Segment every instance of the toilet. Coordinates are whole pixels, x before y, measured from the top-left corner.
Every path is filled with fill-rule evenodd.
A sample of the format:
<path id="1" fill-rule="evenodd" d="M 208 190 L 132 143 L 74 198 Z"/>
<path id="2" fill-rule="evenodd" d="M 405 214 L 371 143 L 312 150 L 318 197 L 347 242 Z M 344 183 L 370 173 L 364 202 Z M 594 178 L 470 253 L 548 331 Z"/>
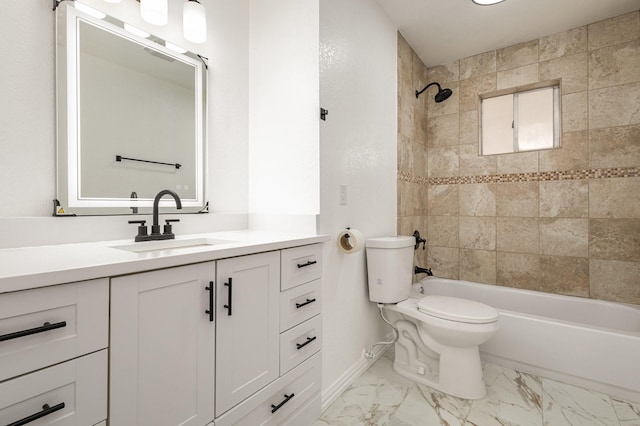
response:
<path id="1" fill-rule="evenodd" d="M 448 394 L 465 399 L 480 399 L 486 395 L 478 346 L 489 340 L 498 329 L 497 312 L 492 306 L 461 298 L 422 294 L 412 291 L 413 257 L 415 238 L 411 236 L 368 238 L 366 244 L 369 295 L 370 301 L 382 304 L 390 320 L 397 329 L 399 337 L 395 344 L 394 370 L 399 374 Z"/>

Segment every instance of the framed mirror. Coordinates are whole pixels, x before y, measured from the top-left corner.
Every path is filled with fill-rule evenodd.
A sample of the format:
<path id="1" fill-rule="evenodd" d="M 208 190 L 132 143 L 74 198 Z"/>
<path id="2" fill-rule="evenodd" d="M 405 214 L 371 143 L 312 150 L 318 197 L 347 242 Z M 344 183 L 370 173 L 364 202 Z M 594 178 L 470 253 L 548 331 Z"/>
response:
<path id="1" fill-rule="evenodd" d="M 178 52 L 178 47 L 107 16 L 100 18 L 89 16 L 65 1 L 57 8 L 56 39 L 57 165 L 57 201 L 60 207 L 54 208 L 54 215 L 70 215 L 147 214 L 151 212 L 155 194 L 164 189 L 173 190 L 181 197 L 184 212 L 206 212 L 205 190 L 206 104 L 207 76 L 205 59 L 185 51 Z M 173 200 L 166 199 L 160 203 L 175 212 Z"/>

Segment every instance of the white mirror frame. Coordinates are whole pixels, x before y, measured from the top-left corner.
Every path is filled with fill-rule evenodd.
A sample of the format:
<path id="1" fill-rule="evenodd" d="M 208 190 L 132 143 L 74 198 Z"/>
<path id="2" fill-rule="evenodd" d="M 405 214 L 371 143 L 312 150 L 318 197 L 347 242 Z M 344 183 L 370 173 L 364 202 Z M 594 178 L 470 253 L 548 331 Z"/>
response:
<path id="1" fill-rule="evenodd" d="M 66 70 L 61 70 L 56 66 L 56 79 L 65 78 L 66 93 L 57 92 L 57 123 L 58 127 L 57 144 L 57 186 L 58 197 L 63 207 L 67 207 L 74 213 L 93 215 L 110 214 L 131 214 L 132 201 L 128 198 L 91 198 L 81 197 L 80 164 L 81 143 L 80 138 L 78 73 L 79 69 L 79 45 L 78 32 L 79 24 L 83 21 L 124 38 L 162 53 L 194 67 L 196 72 L 195 91 L 196 95 L 195 164 L 196 181 L 195 198 L 182 200 L 183 212 L 206 212 L 205 185 L 206 162 L 205 155 L 205 122 L 207 115 L 205 98 L 206 90 L 206 67 L 201 58 L 194 55 L 189 56 L 175 52 L 156 42 L 131 34 L 116 24 L 92 17 L 75 9 L 72 5 L 64 2 L 57 9 L 57 31 L 60 38 L 60 26 L 64 26 L 66 51 L 64 59 Z M 153 205 L 153 199 L 140 198 L 135 200 L 135 207 L 146 208 L 143 213 L 148 213 Z M 175 207 L 173 200 L 165 199 L 160 202 L 161 207 Z M 66 119 L 61 119 L 61 114 L 66 114 Z M 56 59 L 59 65 L 59 60 L 57 52 Z M 66 178 L 61 175 L 66 172 Z"/>

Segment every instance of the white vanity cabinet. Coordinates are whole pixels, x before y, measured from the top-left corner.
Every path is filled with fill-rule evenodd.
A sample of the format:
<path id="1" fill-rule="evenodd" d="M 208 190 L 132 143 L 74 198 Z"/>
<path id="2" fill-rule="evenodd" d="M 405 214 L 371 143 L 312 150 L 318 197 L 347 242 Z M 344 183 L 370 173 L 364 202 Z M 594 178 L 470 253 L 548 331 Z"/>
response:
<path id="1" fill-rule="evenodd" d="M 107 365 L 109 286 L 107 278 L 0 294 L 0 425 L 25 424 L 37 421 L 39 424 L 84 426 L 97 424 L 107 419 Z"/>
<path id="2" fill-rule="evenodd" d="M 213 283 L 215 276 L 215 262 L 202 263 L 113 278 L 111 282 L 110 375 L 110 426 L 147 425 L 183 425 L 204 426 L 214 419 L 214 318 L 211 312 L 214 302 Z"/>

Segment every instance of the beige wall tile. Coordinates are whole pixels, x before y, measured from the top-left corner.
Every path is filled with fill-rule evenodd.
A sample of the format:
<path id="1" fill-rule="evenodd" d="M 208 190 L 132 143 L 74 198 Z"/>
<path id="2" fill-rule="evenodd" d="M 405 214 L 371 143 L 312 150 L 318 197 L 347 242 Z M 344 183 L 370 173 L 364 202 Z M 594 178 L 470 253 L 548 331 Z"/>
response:
<path id="1" fill-rule="evenodd" d="M 427 240 L 429 245 L 445 247 L 458 247 L 458 236 L 459 222 L 457 216 L 428 216 L 428 224 L 429 232 Z"/>
<path id="2" fill-rule="evenodd" d="M 432 148 L 428 149 L 428 177 L 449 177 L 458 175 L 459 165 L 459 146 L 452 146 L 450 147 Z"/>
<path id="3" fill-rule="evenodd" d="M 429 215 L 458 215 L 459 209 L 459 202 L 458 191 L 459 185 L 434 185 L 428 187 L 428 197 Z"/>
<path id="4" fill-rule="evenodd" d="M 539 82 L 539 64 L 537 63 L 528 65 L 517 68 L 497 72 L 497 89 L 504 89 L 527 85 Z"/>
<path id="5" fill-rule="evenodd" d="M 591 218 L 640 218 L 640 177 L 628 178 L 594 179 L 589 181 L 589 212 Z"/>
<path id="6" fill-rule="evenodd" d="M 640 39 L 629 42 L 591 51 L 589 54 L 589 88 L 593 89 L 607 87 L 640 81 Z"/>
<path id="7" fill-rule="evenodd" d="M 521 152 L 510 154 L 503 154 L 497 155 L 497 172 L 501 174 L 533 172 L 537 172 L 539 168 L 539 155 L 538 151 L 533 151 L 529 152 Z"/>
<path id="8" fill-rule="evenodd" d="M 411 147 L 413 162 L 412 168 L 410 170 L 413 175 L 426 177 L 427 173 L 427 150 L 426 146 L 416 143 L 412 143 Z"/>
<path id="9" fill-rule="evenodd" d="M 544 61 L 548 60 L 576 54 L 587 51 L 587 27 L 583 26 L 563 32 L 544 37 L 539 40 L 540 61 Z"/>
<path id="10" fill-rule="evenodd" d="M 451 114 L 431 118 L 428 122 L 427 133 L 428 144 L 429 148 L 446 146 L 459 145 L 459 114 Z"/>
<path id="11" fill-rule="evenodd" d="M 619 302 L 640 304 L 640 262 L 628 262 L 607 260 L 591 259 L 589 264 L 590 296 L 594 298 Z"/>
<path id="12" fill-rule="evenodd" d="M 569 56 L 565 56 L 557 59 L 541 62 L 539 68 L 539 77 L 540 81 L 562 79 L 562 93 L 566 94 L 584 91 L 588 89 L 588 69 L 587 52 Z"/>
<path id="13" fill-rule="evenodd" d="M 460 80 L 463 80 L 488 74 L 495 73 L 496 71 L 496 51 L 487 52 L 460 60 Z"/>
<path id="14" fill-rule="evenodd" d="M 462 184 L 459 189 L 460 215 L 465 216 L 496 216 L 496 198 L 495 194 L 496 190 L 496 184 Z"/>
<path id="15" fill-rule="evenodd" d="M 538 255 L 530 254 L 515 253 L 497 252 L 497 284 L 510 287 L 529 289 L 536 289 L 538 286 L 539 278 L 541 274 L 540 267 L 540 259 Z"/>
<path id="16" fill-rule="evenodd" d="M 635 125 L 591 130 L 589 133 L 589 140 L 590 168 L 636 167 L 640 166 L 640 125 Z"/>
<path id="17" fill-rule="evenodd" d="M 460 146 L 460 155 L 459 172 L 460 176 L 471 176 L 495 174 L 497 169 L 496 162 L 496 155 L 488 156 L 479 156 L 477 143 Z"/>
<path id="18" fill-rule="evenodd" d="M 477 110 L 475 111 L 469 111 L 459 114 L 460 144 L 474 144 L 478 147 L 479 135 L 479 115 Z"/>
<path id="19" fill-rule="evenodd" d="M 542 291 L 559 294 L 584 297 L 589 297 L 589 260 L 585 258 L 554 256 L 540 256 L 540 263 L 541 272 L 540 283 L 540 287 L 536 289 Z"/>
<path id="20" fill-rule="evenodd" d="M 588 247 L 588 237 L 589 223 L 588 219 L 541 218 L 540 219 L 540 253 L 544 255 L 553 255 L 577 257 L 588 257 L 589 252 Z"/>
<path id="21" fill-rule="evenodd" d="M 562 132 L 573 132 L 583 130 L 587 130 L 589 127 L 589 116 L 588 111 L 589 101 L 588 92 L 585 91 L 562 96 Z"/>
<path id="22" fill-rule="evenodd" d="M 402 134 L 398 134 L 397 139 L 397 164 L 398 170 L 403 172 L 410 173 L 413 168 L 413 161 L 412 142 L 409 138 Z"/>
<path id="23" fill-rule="evenodd" d="M 637 11 L 615 17 L 588 25 L 588 47 L 590 50 L 613 45 L 640 38 L 640 13 Z"/>
<path id="24" fill-rule="evenodd" d="M 496 50 L 496 71 L 502 71 L 517 68 L 526 65 L 537 63 L 539 60 L 539 40 L 537 39 Z"/>
<path id="25" fill-rule="evenodd" d="M 415 122 L 414 115 L 414 106 L 412 102 L 410 97 L 406 97 L 399 96 L 398 103 L 398 134 L 403 135 L 412 140 L 415 138 L 415 130 L 414 126 Z"/>
<path id="26" fill-rule="evenodd" d="M 416 105 L 414 108 L 414 116 L 413 114 L 414 122 L 414 138 L 416 143 L 426 146 L 428 142 L 428 123 L 427 108 L 421 105 Z"/>
<path id="27" fill-rule="evenodd" d="M 496 246 L 496 217 L 474 217 L 460 216 L 459 240 L 461 248 L 465 248 L 485 250 L 495 250 Z"/>
<path id="28" fill-rule="evenodd" d="M 442 278 L 459 279 L 459 250 L 456 248 L 429 246 L 428 251 L 427 262 L 434 275 Z M 424 265 L 418 265 L 420 266 L 427 267 Z"/>
<path id="29" fill-rule="evenodd" d="M 460 78 L 460 61 L 455 61 L 445 64 L 429 68 L 428 71 L 429 82 L 437 82 L 441 84 L 444 84 L 452 82 L 457 82 Z"/>
<path id="30" fill-rule="evenodd" d="M 397 181 L 398 185 L 398 216 L 405 217 L 427 215 L 427 205 L 424 201 L 426 197 L 427 190 L 425 185 L 421 185 L 414 183 L 401 181 Z"/>
<path id="31" fill-rule="evenodd" d="M 538 213 L 538 182 L 515 182 L 513 183 L 503 183 L 497 184 L 496 197 L 497 215 L 508 217 L 537 217 Z"/>
<path id="32" fill-rule="evenodd" d="M 419 231 L 423 237 L 428 235 L 428 231 L 427 216 L 410 216 L 406 217 L 398 217 L 398 227 L 397 229 L 398 235 L 402 235 L 409 236 L 413 234 L 414 230 L 419 230 Z"/>
<path id="33" fill-rule="evenodd" d="M 562 134 L 561 147 L 557 149 L 544 150 L 539 152 L 539 171 L 551 171 L 578 170 L 587 169 L 589 166 L 589 132 L 585 131 L 580 131 Z"/>
<path id="34" fill-rule="evenodd" d="M 640 262 L 640 219 L 591 219 L 589 233 L 589 253 L 591 258 Z"/>
<path id="35" fill-rule="evenodd" d="M 411 95 L 413 89 L 412 72 L 412 50 L 406 41 L 398 31 L 397 43 L 398 49 L 398 63 L 397 65 L 398 69 L 397 73 L 398 77 L 398 91 L 405 96 Z"/>
<path id="36" fill-rule="evenodd" d="M 619 86 L 592 90 L 589 93 L 589 125 L 590 129 L 636 124 L 640 124 L 640 83 L 632 83 Z"/>
<path id="37" fill-rule="evenodd" d="M 502 217 L 497 217 L 497 251 L 539 254 L 539 237 L 538 218 Z"/>
<path id="38" fill-rule="evenodd" d="M 540 195 L 539 193 L 540 202 L 539 213 L 540 217 L 588 218 L 588 195 L 589 193 L 588 182 L 584 180 L 565 180 L 563 181 L 556 181 L 540 182 L 539 187 Z"/>
<path id="39" fill-rule="evenodd" d="M 496 90 L 496 73 L 475 77 L 473 77 L 460 82 L 460 112 L 474 111 L 478 111 L 479 95 L 492 92 Z"/>
<path id="40" fill-rule="evenodd" d="M 480 250 L 460 249 L 460 279 L 468 281 L 489 284 L 496 284 L 496 251 L 490 251 Z"/>

